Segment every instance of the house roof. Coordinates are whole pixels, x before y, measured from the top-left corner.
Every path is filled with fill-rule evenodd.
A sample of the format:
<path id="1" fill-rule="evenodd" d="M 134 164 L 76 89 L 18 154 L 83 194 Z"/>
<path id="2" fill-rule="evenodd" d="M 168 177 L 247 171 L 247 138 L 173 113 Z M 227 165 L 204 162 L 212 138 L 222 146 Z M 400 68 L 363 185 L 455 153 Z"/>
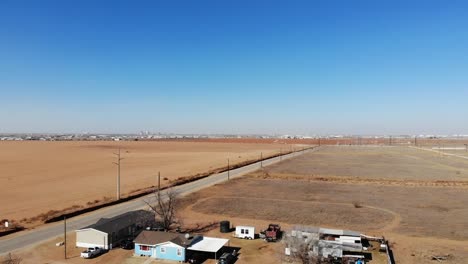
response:
<path id="1" fill-rule="evenodd" d="M 343 251 L 349 251 L 358 252 L 362 251 L 362 245 L 361 245 L 350 243 L 333 241 L 321 240 L 318 242 L 318 246 L 321 251 L 323 256 L 331 255 L 335 257 L 342 257 Z"/>
<path id="2" fill-rule="evenodd" d="M 138 225 L 145 225 L 149 222 L 154 220 L 154 213 L 144 210 L 137 210 L 129 212 L 110 218 L 102 218 L 95 223 L 89 226 L 82 228 L 83 229 L 87 229 L 91 228 L 110 234 L 113 232 L 117 232 L 120 230 L 133 224 Z"/>
<path id="3" fill-rule="evenodd" d="M 197 236 L 186 238 L 186 234 L 173 233 L 158 231 L 151 231 L 143 230 L 134 240 L 135 243 L 147 245 L 155 245 L 167 242 L 171 242 L 178 245 L 183 247 L 191 245 L 193 241 L 197 241 L 202 237 Z"/>
<path id="4" fill-rule="evenodd" d="M 203 237 L 202 239 L 195 242 L 189 247 L 187 248 L 190 250 L 197 251 L 210 252 L 214 253 L 219 251 L 225 244 L 229 242 L 229 240 L 227 239 L 217 238 L 207 237 Z"/>
<path id="5" fill-rule="evenodd" d="M 334 229 L 325 228 L 321 228 L 320 227 L 319 232 L 323 234 L 336 235 L 354 236 L 360 237 L 360 233 L 358 232 L 346 230 Z"/>

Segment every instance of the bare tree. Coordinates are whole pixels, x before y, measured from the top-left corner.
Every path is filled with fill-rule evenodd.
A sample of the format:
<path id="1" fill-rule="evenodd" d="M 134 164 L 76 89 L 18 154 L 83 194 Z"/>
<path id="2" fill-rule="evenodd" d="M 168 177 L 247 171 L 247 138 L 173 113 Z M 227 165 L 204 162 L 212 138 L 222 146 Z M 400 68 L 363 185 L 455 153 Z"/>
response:
<path id="1" fill-rule="evenodd" d="M 302 243 L 296 243 L 296 244 L 292 253 L 293 258 L 299 261 L 300 263 L 305 264 L 316 264 L 315 260 L 316 260 L 315 256 L 313 256 L 311 247 L 313 243 L 309 242 L 306 242 Z"/>
<path id="2" fill-rule="evenodd" d="M 162 227 L 167 230 L 171 229 L 174 224 L 178 224 L 179 222 L 176 215 L 177 208 L 179 203 L 178 194 L 175 190 L 171 188 L 163 192 L 159 191 L 155 191 L 154 196 L 155 197 L 154 201 L 144 201 L 149 207 L 150 211 L 154 212 L 157 222 L 161 223 Z"/>
<path id="3" fill-rule="evenodd" d="M 289 255 L 288 259 L 291 261 L 303 264 L 315 264 L 316 256 L 314 256 L 313 249 L 314 245 L 318 242 L 318 240 L 310 237 L 303 236 L 299 230 L 296 234 L 291 233 L 286 235 L 283 240 L 285 247 L 289 249 Z"/>
<path id="4" fill-rule="evenodd" d="M 318 251 L 320 233 L 310 233 L 298 231 L 293 235 L 292 233 L 285 236 L 283 240 L 285 247 L 289 249 L 289 253 L 288 260 L 294 263 L 309 264 L 320 264 L 333 263 L 328 259 L 321 257 Z"/>
<path id="5" fill-rule="evenodd" d="M 15 256 L 10 253 L 8 253 L 8 255 L 3 259 L 1 263 L 4 264 L 20 264 L 22 262 L 22 258 L 17 256 Z"/>

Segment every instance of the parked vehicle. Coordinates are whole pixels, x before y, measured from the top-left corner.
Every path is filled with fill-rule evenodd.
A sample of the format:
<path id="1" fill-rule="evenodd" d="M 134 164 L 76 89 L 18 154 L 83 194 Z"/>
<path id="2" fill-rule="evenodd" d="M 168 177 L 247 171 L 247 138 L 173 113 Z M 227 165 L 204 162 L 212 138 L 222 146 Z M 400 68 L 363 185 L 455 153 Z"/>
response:
<path id="1" fill-rule="evenodd" d="M 254 239 L 255 237 L 255 227 L 249 226 L 236 226 L 235 235 L 235 237 L 239 238 L 248 239 Z"/>
<path id="2" fill-rule="evenodd" d="M 146 230 L 151 231 L 155 231 L 166 232 L 167 230 L 165 228 L 157 226 L 158 227 L 146 227 Z"/>
<path id="3" fill-rule="evenodd" d="M 282 233 L 281 231 L 281 227 L 277 224 L 270 224 L 268 228 L 264 232 L 265 240 L 269 242 L 275 242 L 281 238 Z"/>
<path id="4" fill-rule="evenodd" d="M 220 264 L 231 264 L 235 262 L 236 256 L 230 253 L 223 253 L 221 257 L 219 258 L 217 263 Z"/>
<path id="5" fill-rule="evenodd" d="M 129 238 L 125 240 L 121 242 L 121 248 L 129 250 L 134 249 L 134 244 L 133 239 L 132 239 Z"/>
<path id="6" fill-rule="evenodd" d="M 106 250 L 102 248 L 96 247 L 92 248 L 89 248 L 81 253 L 80 257 L 87 259 L 95 257 L 100 255 L 104 253 L 105 253 Z"/>
<path id="7" fill-rule="evenodd" d="M 205 255 L 201 254 L 198 254 L 196 253 L 192 255 L 188 258 L 187 262 L 191 264 L 200 264 L 204 262 L 207 258 Z"/>

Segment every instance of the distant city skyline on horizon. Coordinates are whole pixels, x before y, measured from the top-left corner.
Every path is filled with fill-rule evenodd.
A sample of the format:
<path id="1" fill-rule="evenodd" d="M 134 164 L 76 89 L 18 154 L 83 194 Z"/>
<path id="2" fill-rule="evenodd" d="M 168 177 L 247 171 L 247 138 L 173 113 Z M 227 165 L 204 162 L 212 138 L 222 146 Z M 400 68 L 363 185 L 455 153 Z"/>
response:
<path id="1" fill-rule="evenodd" d="M 131 2 L 84 1 L 72 2 L 47 0 L 38 2 L 3 1 L 0 5 L 0 87 L 0 133 L 80 133 L 129 134 L 145 130 L 165 133 L 190 134 L 349 135 L 468 135 L 468 104 L 468 33 L 468 3 L 432 1 L 297 1 L 279 2 L 247 1 L 225 2 L 214 1 L 178 2 L 143 1 L 136 4 Z"/>
<path id="2" fill-rule="evenodd" d="M 270 134 L 266 133 L 258 134 L 228 134 L 230 133 L 223 134 L 189 133 L 173 133 L 169 132 L 167 133 L 142 131 L 138 133 L 109 133 L 89 132 L 49 133 L 23 132 L 18 133 L 14 132 L 10 133 L 0 133 L 0 137 L 5 136 L 85 136 L 99 136 L 134 137 L 132 136 L 147 137 L 156 139 L 159 138 L 167 138 L 171 136 L 193 138 L 205 138 L 203 137 L 216 138 L 220 137 L 229 138 L 237 137 L 242 138 L 253 138 L 257 137 L 259 138 L 263 137 L 268 138 L 301 138 L 305 139 L 322 138 L 360 138 L 358 137 L 367 138 L 414 138 L 468 138 L 468 134 Z"/>

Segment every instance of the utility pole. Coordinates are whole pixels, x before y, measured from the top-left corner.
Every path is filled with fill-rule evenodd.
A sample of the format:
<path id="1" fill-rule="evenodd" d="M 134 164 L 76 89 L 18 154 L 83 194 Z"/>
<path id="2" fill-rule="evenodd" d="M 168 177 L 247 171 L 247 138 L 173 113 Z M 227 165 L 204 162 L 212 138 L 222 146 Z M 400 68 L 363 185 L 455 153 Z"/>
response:
<path id="1" fill-rule="evenodd" d="M 158 171 L 158 193 L 160 190 L 160 171 Z"/>
<path id="2" fill-rule="evenodd" d="M 415 146 L 417 146 L 417 136 L 415 136 L 414 143 Z"/>
<path id="3" fill-rule="evenodd" d="M 321 138 L 319 136 L 318 141 L 318 145 L 321 146 Z"/>
<path id="4" fill-rule="evenodd" d="M 67 259 L 67 241 L 66 234 L 67 230 L 66 225 L 66 216 L 64 216 L 64 258 Z"/>
<path id="5" fill-rule="evenodd" d="M 282 148 L 280 148 L 280 161 L 282 161 Z"/>
<path id="6" fill-rule="evenodd" d="M 389 139 L 389 145 L 392 145 L 392 136 L 390 136 Z"/>
<path id="7" fill-rule="evenodd" d="M 261 164 L 261 168 L 263 168 L 263 156 L 262 151 L 260 157 Z"/>
<path id="8" fill-rule="evenodd" d="M 230 180 L 230 166 L 229 157 L 227 160 L 227 168 L 228 176 L 228 180 Z"/>
<path id="9" fill-rule="evenodd" d="M 114 164 L 118 166 L 117 184 L 117 200 L 120 200 L 120 168 L 121 160 L 123 160 L 123 158 L 121 158 L 121 150 L 119 146 L 119 150 L 118 153 L 112 153 L 117 156 L 117 162 L 113 162 Z"/>

